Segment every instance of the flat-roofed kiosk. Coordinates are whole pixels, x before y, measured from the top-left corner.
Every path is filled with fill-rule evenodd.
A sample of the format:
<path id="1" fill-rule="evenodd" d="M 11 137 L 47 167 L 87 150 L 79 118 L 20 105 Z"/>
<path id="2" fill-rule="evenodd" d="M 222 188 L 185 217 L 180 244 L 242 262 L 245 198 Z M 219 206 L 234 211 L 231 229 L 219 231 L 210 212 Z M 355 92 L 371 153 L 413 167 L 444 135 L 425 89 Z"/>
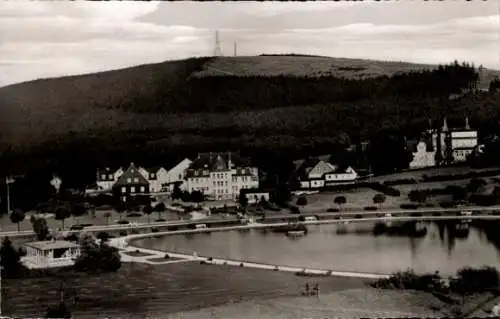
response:
<path id="1" fill-rule="evenodd" d="M 40 241 L 27 243 L 25 244 L 26 252 L 26 256 L 21 259 L 27 268 L 40 268 L 63 267 L 73 265 L 76 259 L 80 254 L 80 246 L 77 244 L 72 242 L 61 240 L 57 240 L 53 241 Z"/>

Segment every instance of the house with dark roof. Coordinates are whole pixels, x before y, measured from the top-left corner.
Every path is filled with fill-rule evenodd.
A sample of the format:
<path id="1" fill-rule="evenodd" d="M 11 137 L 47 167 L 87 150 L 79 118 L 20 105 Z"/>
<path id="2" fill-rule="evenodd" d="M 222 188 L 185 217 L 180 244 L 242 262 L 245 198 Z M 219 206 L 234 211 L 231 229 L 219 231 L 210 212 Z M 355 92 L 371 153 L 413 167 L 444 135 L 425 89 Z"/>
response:
<path id="1" fill-rule="evenodd" d="M 136 195 L 141 194 L 148 194 L 150 191 L 149 186 L 150 188 L 149 182 L 141 173 L 139 169 L 132 162 L 129 166 L 118 179 L 113 186 L 113 190 L 115 194 L 119 196 L 123 201 L 126 201 L 127 197 Z"/>
<path id="2" fill-rule="evenodd" d="M 354 183 L 358 177 L 357 172 L 350 166 L 338 165 L 331 163 L 330 156 L 326 155 L 293 162 L 295 165 L 295 171 L 292 178 L 296 185 L 301 189 L 316 189 L 328 186 L 339 184 Z"/>
<path id="3" fill-rule="evenodd" d="M 251 189 L 259 187 L 259 181 L 258 168 L 250 166 L 248 162 L 237 154 L 231 153 L 200 153 L 194 161 L 187 168 L 185 177 L 186 183 L 186 190 L 190 192 L 199 191 L 208 197 L 215 200 L 232 199 L 236 199 L 239 195 L 241 189 Z"/>

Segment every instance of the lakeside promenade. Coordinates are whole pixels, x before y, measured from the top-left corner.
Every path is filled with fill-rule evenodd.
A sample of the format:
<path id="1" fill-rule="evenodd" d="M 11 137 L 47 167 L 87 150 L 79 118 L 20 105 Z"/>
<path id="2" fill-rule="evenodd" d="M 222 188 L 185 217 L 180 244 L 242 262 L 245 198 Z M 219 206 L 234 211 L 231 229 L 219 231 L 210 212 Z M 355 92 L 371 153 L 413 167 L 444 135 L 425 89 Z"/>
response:
<path id="1" fill-rule="evenodd" d="M 500 205 L 486 207 L 470 206 L 459 208 L 426 208 L 402 210 L 403 209 L 387 209 L 375 211 L 369 211 L 325 212 L 302 214 L 304 216 L 317 216 L 320 220 L 304 222 L 306 224 L 338 223 L 341 222 L 356 222 L 384 220 L 419 220 L 423 219 L 428 220 L 457 219 L 490 219 L 495 220 L 500 219 Z M 192 225 L 205 223 L 210 228 L 211 225 L 231 223 L 237 223 L 239 219 L 235 218 L 219 219 L 215 220 L 209 217 L 204 219 L 185 221 L 172 221 L 160 222 L 102 225 L 85 227 L 83 231 L 91 232 L 129 230 L 133 229 L 140 230 L 146 230 L 149 228 L 178 227 L 186 227 Z M 280 224 L 276 221 L 291 220 L 296 219 L 301 215 L 297 214 L 281 214 L 271 214 L 265 217 L 266 226 L 261 227 L 271 227 Z M 33 230 L 12 231 L 0 231 L 0 237 L 25 237 L 34 235 Z M 474 215 L 468 216 L 461 216 L 460 211 L 470 211 Z M 68 234 L 81 232 L 81 230 L 64 230 Z M 391 217 L 385 217 L 385 214 L 391 214 Z M 420 216 L 413 216 L 416 214 Z"/>

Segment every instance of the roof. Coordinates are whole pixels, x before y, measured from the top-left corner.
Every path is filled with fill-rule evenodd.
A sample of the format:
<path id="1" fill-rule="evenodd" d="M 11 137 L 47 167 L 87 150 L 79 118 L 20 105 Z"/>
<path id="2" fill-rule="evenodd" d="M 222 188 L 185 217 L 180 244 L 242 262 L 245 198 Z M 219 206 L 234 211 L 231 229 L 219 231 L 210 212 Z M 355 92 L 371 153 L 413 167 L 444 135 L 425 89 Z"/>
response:
<path id="1" fill-rule="evenodd" d="M 157 165 L 159 166 L 155 166 L 143 167 L 141 167 L 149 173 L 152 174 L 152 173 L 156 173 L 162 168 L 164 167 Z"/>
<path id="2" fill-rule="evenodd" d="M 296 166 L 296 170 L 294 174 L 295 177 L 301 180 L 308 179 L 309 172 L 313 169 L 321 162 L 325 163 L 330 166 L 330 170 L 326 171 L 323 175 L 330 174 L 339 174 L 346 173 L 347 166 L 340 165 L 336 165 L 331 163 L 331 155 L 324 155 L 322 156 L 309 158 L 304 160 L 296 161 L 294 162 Z"/>
<path id="3" fill-rule="evenodd" d="M 207 170 L 211 172 L 216 171 L 222 171 L 230 169 L 228 164 L 230 160 L 234 167 L 245 167 L 249 166 L 244 159 L 233 153 L 228 152 L 224 153 L 217 153 L 200 153 L 196 159 L 190 164 L 186 173 L 186 177 L 192 177 L 195 175 L 191 172 L 194 170 L 201 170 L 199 169 Z"/>
<path id="4" fill-rule="evenodd" d="M 131 163 L 127 169 L 124 172 L 118 179 L 114 186 L 115 187 L 119 186 L 136 185 L 148 186 L 149 184 L 148 180 L 142 175 L 137 167 L 132 163 Z M 127 180 L 130 178 L 132 182 L 128 184 Z M 133 182 L 135 178 L 139 179 L 138 180 L 137 182 Z"/>
<path id="5" fill-rule="evenodd" d="M 75 243 L 67 241 L 61 240 L 57 240 L 55 241 L 40 241 L 27 243 L 24 245 L 40 250 L 51 250 L 65 248 L 74 248 L 79 247 L 79 245 Z"/>

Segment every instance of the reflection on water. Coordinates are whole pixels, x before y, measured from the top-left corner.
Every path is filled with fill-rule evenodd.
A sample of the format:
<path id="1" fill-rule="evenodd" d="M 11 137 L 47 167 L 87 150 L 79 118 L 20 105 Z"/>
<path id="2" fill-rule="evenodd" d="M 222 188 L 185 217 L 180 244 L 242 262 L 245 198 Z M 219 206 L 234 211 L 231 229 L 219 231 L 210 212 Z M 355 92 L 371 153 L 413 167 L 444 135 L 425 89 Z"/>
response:
<path id="1" fill-rule="evenodd" d="M 479 267 L 485 265 L 497 267 L 500 260 L 500 235 L 497 229 L 500 225 L 499 221 L 473 221 L 441 220 L 430 222 L 395 222 L 383 225 L 370 222 L 332 225 L 308 226 L 308 235 L 301 237 L 288 237 L 284 234 L 263 230 L 215 232 L 208 236 L 200 234 L 194 235 L 180 235 L 141 239 L 133 242 L 134 245 L 162 250 L 173 250 L 189 253 L 196 251 L 200 255 L 295 266 L 302 267 L 314 267 L 337 270 L 379 273 L 390 273 L 411 268 L 418 272 L 433 272 L 438 269 L 443 275 L 452 275 L 459 269 L 466 266 Z"/>

